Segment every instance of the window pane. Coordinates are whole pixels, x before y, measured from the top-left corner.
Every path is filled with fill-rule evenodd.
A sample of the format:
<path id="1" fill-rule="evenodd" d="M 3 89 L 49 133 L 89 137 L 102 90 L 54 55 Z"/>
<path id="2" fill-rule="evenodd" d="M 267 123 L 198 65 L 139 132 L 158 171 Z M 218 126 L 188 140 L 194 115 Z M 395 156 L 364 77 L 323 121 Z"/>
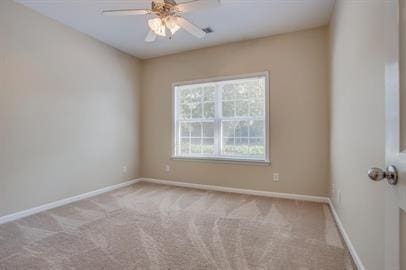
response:
<path id="1" fill-rule="evenodd" d="M 214 138 L 206 138 L 204 139 L 203 140 L 203 145 L 208 146 L 213 146 L 214 144 Z"/>
<path id="2" fill-rule="evenodd" d="M 205 154 L 214 154 L 214 138 L 209 138 L 211 139 L 204 138 L 206 139 L 203 139 L 202 149 L 202 153 Z"/>
<path id="3" fill-rule="evenodd" d="M 250 143 L 249 152 L 251 155 L 262 156 L 265 154 L 264 139 L 262 138 L 257 138 L 255 139 L 250 139 Z"/>
<path id="4" fill-rule="evenodd" d="M 205 102 L 204 105 L 204 118 L 209 119 L 214 118 L 215 116 L 215 103 L 213 102 Z"/>
<path id="5" fill-rule="evenodd" d="M 198 87 L 200 88 L 193 88 L 191 91 L 191 102 L 196 103 L 200 102 L 202 101 L 202 97 L 203 91 L 202 93 L 202 88 Z"/>
<path id="6" fill-rule="evenodd" d="M 235 126 L 235 122 L 233 121 L 223 121 L 222 124 L 222 129 L 223 137 L 234 137 Z"/>
<path id="7" fill-rule="evenodd" d="M 182 89 L 180 93 L 180 103 L 188 103 L 192 102 L 192 90 L 190 89 Z"/>
<path id="8" fill-rule="evenodd" d="M 261 80 L 261 82 L 256 82 L 251 84 L 250 91 L 250 98 L 255 99 L 263 100 L 265 97 L 265 85 L 264 80 Z"/>
<path id="9" fill-rule="evenodd" d="M 236 105 L 237 107 L 237 116 L 248 116 L 249 114 L 249 101 L 247 100 L 238 100 Z"/>
<path id="10" fill-rule="evenodd" d="M 223 102 L 222 113 L 223 111 L 223 117 L 234 117 L 235 113 L 235 102 L 233 101 L 225 101 L 227 102 Z"/>
<path id="11" fill-rule="evenodd" d="M 250 137 L 263 137 L 264 135 L 264 122 L 261 120 L 257 120 L 259 121 L 251 121 L 250 124 L 249 133 L 250 131 Z"/>
<path id="12" fill-rule="evenodd" d="M 190 131 L 189 127 L 190 128 L 188 123 L 186 123 L 182 122 L 181 125 L 181 137 L 189 137 L 190 135 Z"/>
<path id="13" fill-rule="evenodd" d="M 250 103 L 250 116 L 257 117 L 262 117 L 264 114 L 264 108 L 263 101 L 256 99 L 252 99 Z"/>
<path id="14" fill-rule="evenodd" d="M 194 103 L 191 105 L 192 113 L 192 118 L 195 119 L 201 119 L 202 117 L 202 103 Z"/>
<path id="15" fill-rule="evenodd" d="M 203 137 L 208 138 L 214 138 L 214 123 L 210 122 L 211 123 L 203 123 Z"/>
<path id="16" fill-rule="evenodd" d="M 250 138 L 249 141 L 251 146 L 255 146 L 262 145 L 264 141 L 264 139 L 262 138 Z"/>
<path id="17" fill-rule="evenodd" d="M 222 153 L 228 155 L 232 155 L 234 152 L 234 143 L 235 145 L 234 137 L 223 137 L 223 141 L 222 142 L 223 146 L 222 149 Z"/>
<path id="18" fill-rule="evenodd" d="M 248 84 L 246 83 L 243 83 L 239 84 L 237 85 L 239 86 L 235 87 L 236 93 L 236 99 L 249 99 L 250 97 L 250 89 Z"/>
<path id="19" fill-rule="evenodd" d="M 180 112 L 180 119 L 191 119 L 191 109 L 189 105 L 190 104 L 183 103 L 182 105 L 181 103 Z"/>
<path id="20" fill-rule="evenodd" d="M 227 84 L 223 86 L 222 93 L 222 99 L 225 100 L 234 100 L 235 98 L 235 88 L 234 84 Z"/>
<path id="21" fill-rule="evenodd" d="M 215 101 L 215 88 L 216 90 L 215 86 L 206 86 L 204 89 L 204 101 Z"/>
<path id="22" fill-rule="evenodd" d="M 226 84 L 222 86 L 223 117 L 263 117 L 265 112 L 264 111 L 265 105 L 264 107 L 265 99 L 264 101 L 265 93 L 265 86 L 264 79 L 249 79 L 245 81 L 241 79 L 239 83 Z"/>
<path id="23" fill-rule="evenodd" d="M 202 133 L 201 132 L 201 123 L 192 123 L 190 124 L 191 130 L 191 137 L 198 137 L 200 138 Z"/>
<path id="24" fill-rule="evenodd" d="M 236 145 L 248 145 L 248 143 L 249 139 L 246 137 L 236 137 L 235 142 Z"/>
<path id="25" fill-rule="evenodd" d="M 238 155 L 244 149 L 241 149 L 242 145 L 241 134 L 244 133 L 248 133 L 248 127 L 247 123 L 244 124 L 245 121 L 224 121 L 222 125 L 223 126 L 222 135 L 223 133 L 222 144 L 222 154 L 227 155 Z M 245 129 L 246 131 L 243 130 Z"/>
<path id="26" fill-rule="evenodd" d="M 180 119 L 201 119 L 203 116 L 203 107 L 202 103 L 203 97 L 203 89 L 200 87 L 196 87 L 192 88 L 186 88 L 181 90 L 180 99 L 179 101 L 180 107 L 179 111 L 180 115 Z"/>
<path id="27" fill-rule="evenodd" d="M 237 121 L 235 125 L 235 136 L 238 137 L 248 137 L 249 131 L 249 121 L 243 120 L 245 121 Z"/>
<path id="28" fill-rule="evenodd" d="M 180 122 L 181 128 L 181 136 L 180 155 L 196 155 L 201 156 L 202 154 L 207 155 L 213 155 L 215 151 L 214 144 L 214 121 L 212 122 Z"/>
<path id="29" fill-rule="evenodd" d="M 192 138 L 191 141 L 191 153 L 194 154 L 200 154 L 201 152 L 201 138 Z"/>
<path id="30" fill-rule="evenodd" d="M 222 153 L 223 155 L 247 157 L 256 156 L 264 156 L 265 152 L 264 141 L 263 134 L 264 124 L 262 120 L 258 120 L 254 121 L 250 120 L 243 120 L 239 121 L 223 121 L 222 124 Z"/>
<path id="31" fill-rule="evenodd" d="M 235 144 L 231 144 L 231 140 L 228 140 L 228 143 L 225 143 L 224 146 L 223 150 L 223 154 L 230 156 L 249 156 L 249 148 L 247 144 L 240 143 L 236 142 Z"/>
<path id="32" fill-rule="evenodd" d="M 190 139 L 188 138 L 183 138 L 182 140 L 181 138 L 180 153 L 182 155 L 187 155 L 189 154 L 190 144 Z"/>

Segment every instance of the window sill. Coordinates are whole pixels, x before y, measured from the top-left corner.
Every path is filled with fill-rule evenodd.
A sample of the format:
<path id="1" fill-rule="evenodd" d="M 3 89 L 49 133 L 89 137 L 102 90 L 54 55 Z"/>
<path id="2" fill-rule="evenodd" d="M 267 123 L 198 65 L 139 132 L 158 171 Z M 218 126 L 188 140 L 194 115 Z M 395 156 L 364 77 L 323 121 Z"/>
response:
<path id="1" fill-rule="evenodd" d="M 176 156 L 172 156 L 171 159 L 174 160 L 192 162 L 201 162 L 214 163 L 231 164 L 244 165 L 265 166 L 270 166 L 272 162 L 268 161 L 260 160 L 240 159 L 225 158 L 199 157 L 188 157 Z"/>

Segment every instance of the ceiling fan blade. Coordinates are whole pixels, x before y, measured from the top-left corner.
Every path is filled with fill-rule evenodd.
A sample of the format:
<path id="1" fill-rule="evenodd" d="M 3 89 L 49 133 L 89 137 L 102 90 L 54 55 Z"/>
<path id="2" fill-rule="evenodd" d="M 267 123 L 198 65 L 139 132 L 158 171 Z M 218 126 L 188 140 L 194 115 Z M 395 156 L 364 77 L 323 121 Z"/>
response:
<path id="1" fill-rule="evenodd" d="M 125 10 L 105 10 L 101 13 L 104 15 L 109 16 L 120 16 L 137 15 L 145 15 L 151 13 L 151 10 L 143 9 L 127 9 Z"/>
<path id="2" fill-rule="evenodd" d="M 185 19 L 181 17 L 177 17 L 177 24 L 188 32 L 195 36 L 199 38 L 201 38 L 205 37 L 206 33 L 200 28 L 191 23 Z"/>
<path id="3" fill-rule="evenodd" d="M 196 0 L 188 2 L 187 2 L 176 5 L 177 10 L 183 13 L 188 12 L 205 9 L 212 8 L 216 7 L 221 5 L 220 0 Z"/>
<path id="4" fill-rule="evenodd" d="M 147 35 L 146 39 L 144 40 L 147 42 L 154 42 L 156 40 L 157 36 L 154 32 L 150 30 Z"/>

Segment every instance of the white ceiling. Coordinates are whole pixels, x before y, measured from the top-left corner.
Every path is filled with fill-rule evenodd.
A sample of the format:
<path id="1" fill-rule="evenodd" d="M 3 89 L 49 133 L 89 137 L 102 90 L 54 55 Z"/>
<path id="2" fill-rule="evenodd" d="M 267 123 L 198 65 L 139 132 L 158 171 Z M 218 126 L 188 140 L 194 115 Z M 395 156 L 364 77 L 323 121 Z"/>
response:
<path id="1" fill-rule="evenodd" d="M 221 7 L 184 14 L 185 17 L 201 28 L 210 27 L 215 31 L 200 40 L 182 30 L 175 34 L 172 40 L 160 38 L 154 43 L 143 42 L 148 31 L 146 16 L 133 16 L 119 17 L 101 16 L 101 10 L 109 9 L 150 8 L 151 0 L 14 0 L 75 29 L 87 34 L 118 49 L 143 59 L 184 51 L 242 40 L 250 39 L 317 27 L 328 24 L 335 0 L 221 0 Z M 177 2 L 186 2 L 189 0 L 179 0 Z"/>

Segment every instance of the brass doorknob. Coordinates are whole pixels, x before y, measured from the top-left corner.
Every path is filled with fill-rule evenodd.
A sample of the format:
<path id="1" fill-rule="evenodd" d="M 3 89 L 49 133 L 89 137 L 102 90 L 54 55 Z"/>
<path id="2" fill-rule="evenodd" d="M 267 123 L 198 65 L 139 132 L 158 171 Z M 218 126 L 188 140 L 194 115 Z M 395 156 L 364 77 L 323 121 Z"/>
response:
<path id="1" fill-rule="evenodd" d="M 389 184 L 394 185 L 396 185 L 398 181 L 398 174 L 397 170 L 395 166 L 390 165 L 390 166 L 387 167 L 385 171 L 379 168 L 372 168 L 368 171 L 368 175 L 371 180 L 376 181 L 380 181 L 386 178 Z"/>

